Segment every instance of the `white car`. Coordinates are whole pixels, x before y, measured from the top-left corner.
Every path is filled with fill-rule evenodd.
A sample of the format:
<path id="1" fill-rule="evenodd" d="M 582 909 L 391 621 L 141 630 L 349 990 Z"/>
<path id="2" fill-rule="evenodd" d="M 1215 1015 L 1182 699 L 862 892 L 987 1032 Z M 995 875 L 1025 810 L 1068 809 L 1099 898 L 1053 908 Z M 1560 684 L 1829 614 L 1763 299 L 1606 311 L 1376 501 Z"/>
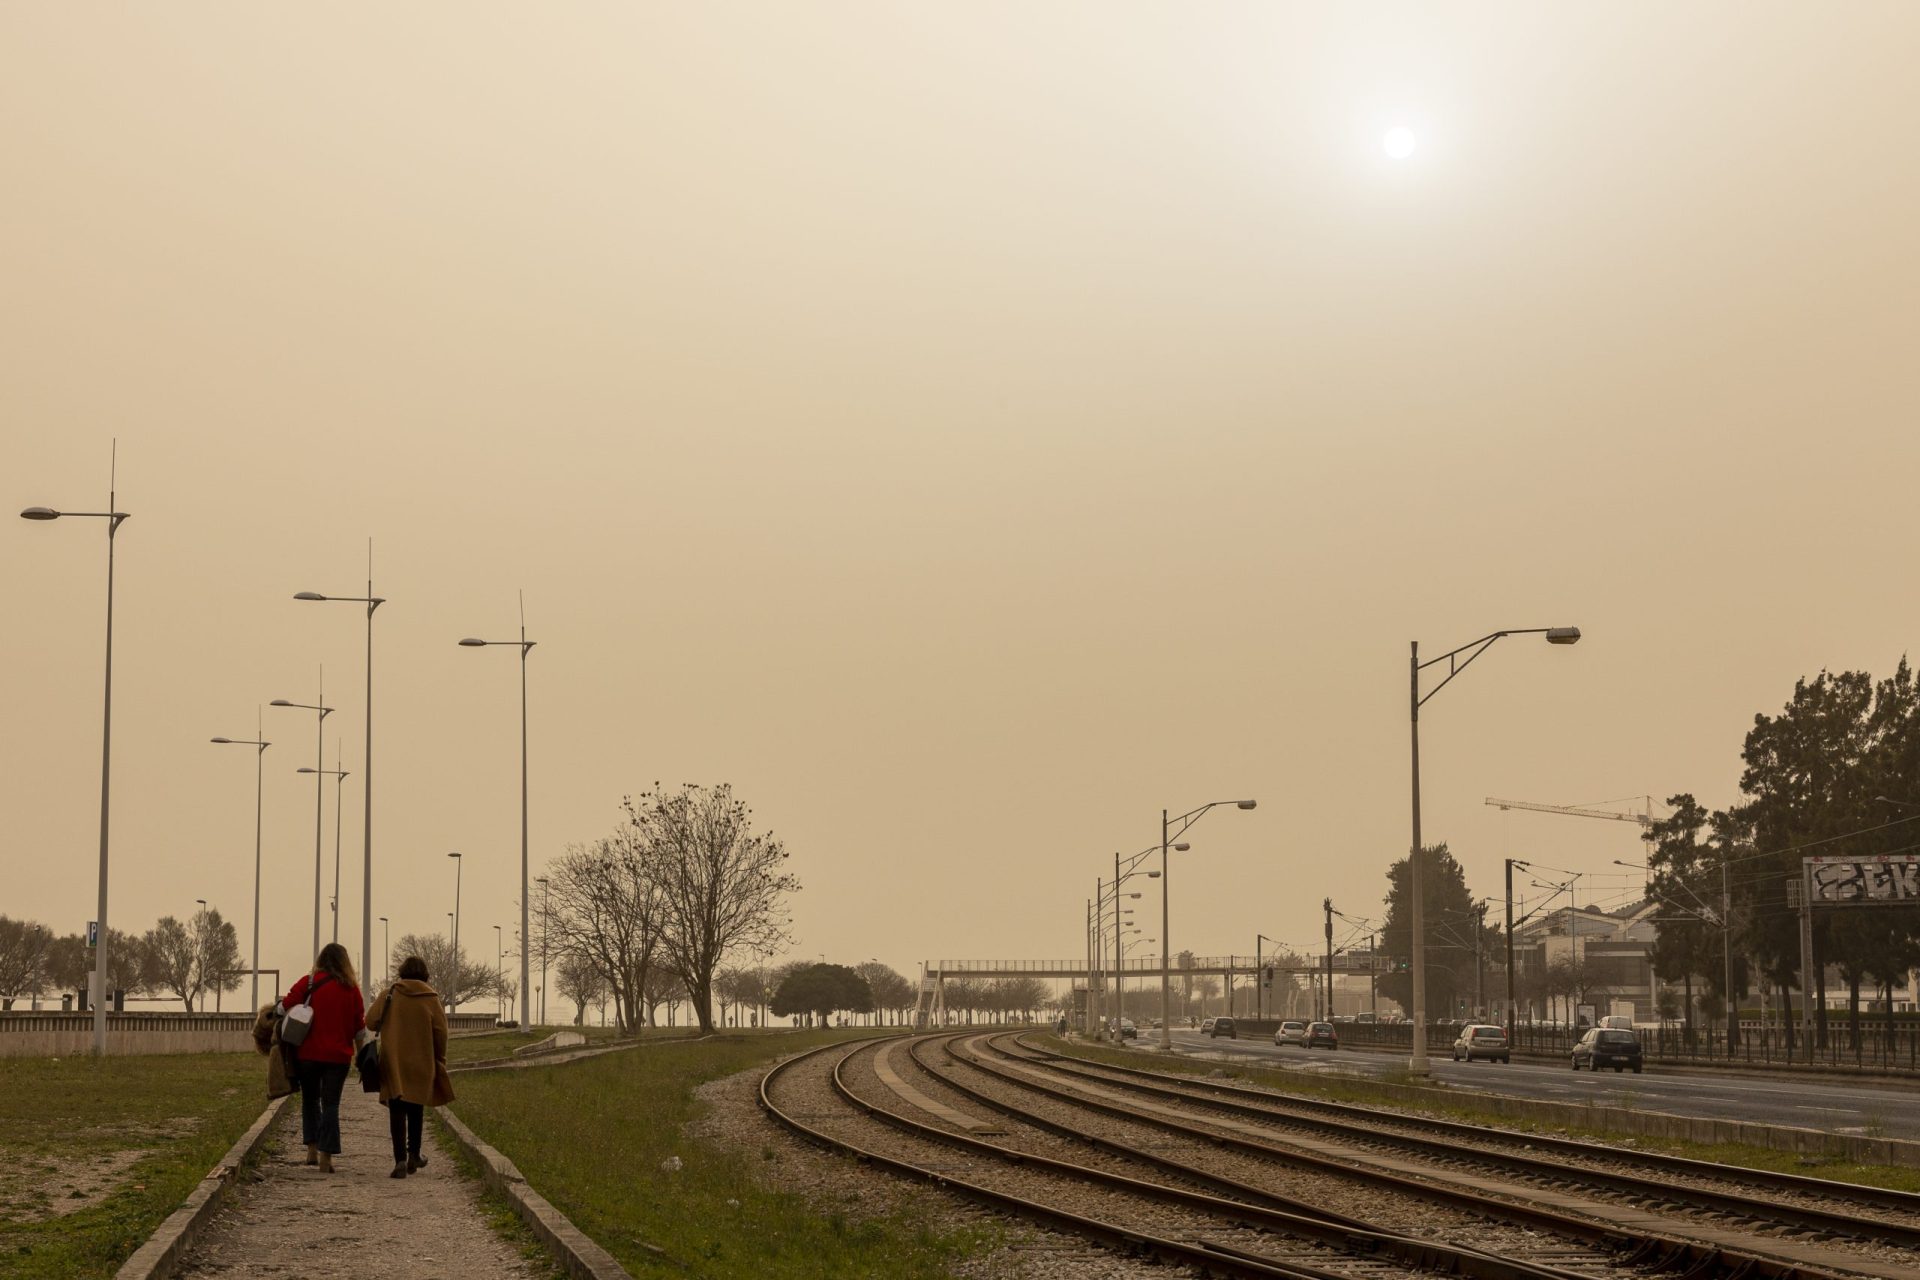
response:
<path id="1" fill-rule="evenodd" d="M 1283 1022 L 1274 1034 L 1273 1042 L 1276 1046 L 1295 1045 L 1307 1048 L 1308 1040 L 1307 1024 L 1303 1021 L 1289 1020 Z"/>

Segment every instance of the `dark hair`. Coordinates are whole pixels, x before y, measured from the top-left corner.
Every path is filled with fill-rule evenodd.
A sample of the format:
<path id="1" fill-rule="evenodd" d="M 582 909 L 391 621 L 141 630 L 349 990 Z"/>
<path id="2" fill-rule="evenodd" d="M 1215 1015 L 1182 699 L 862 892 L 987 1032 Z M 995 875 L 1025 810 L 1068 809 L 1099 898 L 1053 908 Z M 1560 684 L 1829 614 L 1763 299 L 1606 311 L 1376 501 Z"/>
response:
<path id="1" fill-rule="evenodd" d="M 346 948 L 335 941 L 323 947 L 315 961 L 314 970 L 316 974 L 329 974 L 345 986 L 358 987 L 357 977 Z"/>
<path id="2" fill-rule="evenodd" d="M 417 955 L 410 955 L 401 962 L 398 971 L 399 979 L 426 981 L 430 978 L 427 964 L 423 958 Z"/>

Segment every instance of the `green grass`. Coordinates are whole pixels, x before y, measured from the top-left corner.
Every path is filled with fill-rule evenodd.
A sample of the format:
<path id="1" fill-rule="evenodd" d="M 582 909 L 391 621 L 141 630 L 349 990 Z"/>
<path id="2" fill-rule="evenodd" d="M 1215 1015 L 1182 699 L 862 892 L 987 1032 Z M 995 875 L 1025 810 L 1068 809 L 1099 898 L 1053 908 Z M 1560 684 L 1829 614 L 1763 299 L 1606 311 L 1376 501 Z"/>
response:
<path id="1" fill-rule="evenodd" d="M 1637 1135 L 1628 1138 L 1599 1127 L 1551 1124 L 1503 1115 L 1490 1106 L 1477 1105 L 1472 1096 L 1430 1088 L 1434 1096 L 1415 1107 L 1384 1097 L 1365 1081 L 1342 1081 L 1288 1071 L 1172 1056 L 1164 1057 L 1067 1041 L 1045 1034 L 1035 1042 L 1074 1058 L 1203 1078 L 1222 1072 L 1225 1078 L 1303 1096 L 1459 1120 L 1520 1133 L 1536 1133 L 1577 1138 L 1727 1165 L 1774 1171 L 1904 1191 L 1920 1192 L 1920 1169 L 1898 1166 L 1857 1164 L 1837 1157 L 1813 1156 L 1744 1144 L 1707 1144 Z M 1390 1073 L 1387 1084 L 1416 1085 L 1410 1073 Z"/>
<path id="2" fill-rule="evenodd" d="M 512 1159 L 533 1186 L 637 1276 L 763 1277 L 767 1280 L 832 1280 L 849 1275 L 884 1280 L 928 1280 L 949 1275 L 948 1264 L 995 1243 L 1000 1233 L 986 1228 L 943 1232 L 915 1210 L 857 1219 L 762 1185 L 756 1168 L 773 1155 L 772 1143 L 750 1150 L 730 1149 L 687 1137 L 682 1128 L 703 1110 L 691 1091 L 706 1081 L 764 1065 L 781 1055 L 859 1034 L 842 1031 L 770 1036 L 748 1032 L 697 1043 L 670 1043 L 549 1068 L 458 1077 L 455 1110 L 481 1137 Z M 661 1169 L 671 1156 L 683 1162 L 677 1173 Z"/>
<path id="3" fill-rule="evenodd" d="M 226 1054 L 0 1059 L 0 1276 L 29 1278 L 109 1276 L 187 1196 L 266 1107 L 264 1061 L 255 1054 Z M 63 1202 L 85 1205 L 70 1213 L 60 1213 Z M 92 1191 L 105 1194 L 89 1204 Z"/>
<path id="4" fill-rule="evenodd" d="M 512 1030 L 449 1038 L 447 1059 L 450 1065 L 512 1057 L 517 1049 L 546 1039 L 556 1029 L 544 1028 L 531 1036 Z M 580 1031 L 587 1037 L 587 1047 L 621 1038 L 614 1028 L 559 1028 Z M 641 1034 L 646 1040 L 684 1038 L 698 1032 L 685 1028 L 666 1028 L 657 1030 L 649 1028 Z"/>

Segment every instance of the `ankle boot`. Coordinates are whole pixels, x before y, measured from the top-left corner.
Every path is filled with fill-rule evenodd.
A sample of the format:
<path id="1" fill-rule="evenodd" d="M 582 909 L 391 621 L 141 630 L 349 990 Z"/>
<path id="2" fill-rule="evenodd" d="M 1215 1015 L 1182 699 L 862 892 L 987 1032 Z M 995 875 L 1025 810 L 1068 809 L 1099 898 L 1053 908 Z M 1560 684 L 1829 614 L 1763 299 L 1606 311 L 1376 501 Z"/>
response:
<path id="1" fill-rule="evenodd" d="M 409 1172 L 414 1172 L 427 1166 L 427 1159 L 418 1153 L 411 1153 L 408 1158 L 407 1167 Z"/>
<path id="2" fill-rule="evenodd" d="M 392 1171 L 389 1176 L 395 1179 L 404 1179 L 409 1171 L 407 1161 L 397 1161 Z"/>
<path id="3" fill-rule="evenodd" d="M 333 1168 L 332 1157 L 330 1153 L 320 1152 L 318 1158 L 318 1164 L 320 1172 L 329 1174 L 334 1171 Z"/>
<path id="4" fill-rule="evenodd" d="M 306 1154 L 305 1165 L 312 1166 L 318 1164 L 318 1147 L 309 1143 L 306 1147 Z"/>

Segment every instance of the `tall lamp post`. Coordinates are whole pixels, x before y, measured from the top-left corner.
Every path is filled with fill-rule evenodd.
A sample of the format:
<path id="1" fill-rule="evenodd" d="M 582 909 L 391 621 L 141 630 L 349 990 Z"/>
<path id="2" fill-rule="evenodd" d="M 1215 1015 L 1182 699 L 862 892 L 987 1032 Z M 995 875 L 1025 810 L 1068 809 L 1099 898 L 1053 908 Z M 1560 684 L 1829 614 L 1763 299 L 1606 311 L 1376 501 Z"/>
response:
<path id="1" fill-rule="evenodd" d="M 348 771 L 338 768 L 331 770 L 301 766 L 296 772 L 303 774 L 317 774 L 336 777 L 336 847 L 335 870 L 332 901 L 332 941 L 337 943 L 339 939 L 339 908 L 341 861 L 341 823 L 344 782 L 349 775 Z M 341 747 L 336 742 L 336 762 L 341 764 Z M 363 946 L 361 954 L 363 963 L 367 960 L 367 947 Z"/>
<path id="2" fill-rule="evenodd" d="M 317 956 L 320 946 L 321 925 L 322 868 L 323 778 L 316 776 L 315 839 L 313 933 L 312 953 Z M 324 771 L 324 749 L 323 742 L 324 720 L 334 709 L 323 705 L 324 695 L 322 682 L 321 703 L 301 704 L 282 699 L 273 700 L 269 706 L 313 710 L 317 713 L 316 728 L 316 775 Z"/>
<path id="3" fill-rule="evenodd" d="M 263 766 L 264 751 L 271 744 L 264 739 L 238 740 L 222 737 L 211 738 L 211 743 L 226 745 L 252 745 L 256 747 L 256 837 L 255 844 L 251 966 L 252 976 L 249 1007 L 256 1010 L 260 1007 L 258 987 L 260 964 L 259 948 L 260 938 L 259 918 L 261 889 Z"/>
<path id="4" fill-rule="evenodd" d="M 1160 1042 L 1163 1049 L 1170 1049 L 1172 1020 L 1170 958 L 1173 951 L 1170 932 L 1170 879 L 1167 855 L 1170 849 L 1185 850 L 1188 845 L 1172 843 L 1211 809 L 1230 804 L 1241 810 L 1253 810 L 1257 803 L 1253 798 L 1244 800 L 1211 802 L 1177 816 L 1170 816 L 1167 810 L 1163 809 L 1160 849 L 1161 855 L 1163 919 L 1161 957 L 1162 1021 Z"/>
<path id="5" fill-rule="evenodd" d="M 498 923 L 493 926 L 496 933 L 496 1022 L 504 1020 L 503 958 L 504 954 L 502 928 Z"/>
<path id="6" fill-rule="evenodd" d="M 331 596 L 313 592 L 295 593 L 296 600 L 358 603 L 366 605 L 366 663 L 365 734 L 363 750 L 363 898 L 361 952 L 364 962 L 371 949 L 372 897 L 371 877 L 372 751 L 372 708 L 373 614 L 386 599 L 374 595 L 372 579 L 372 546 L 369 538 L 368 576 L 366 594 L 362 597 Z"/>
<path id="7" fill-rule="evenodd" d="M 390 922 L 388 917 L 378 917 L 379 922 L 383 924 L 383 982 L 391 982 L 391 973 Z"/>
<path id="8" fill-rule="evenodd" d="M 536 883 L 542 888 L 542 910 L 541 979 L 539 991 L 540 996 L 538 1013 L 540 1025 L 546 1026 L 545 999 L 548 976 L 549 878 L 544 876 L 537 878 Z"/>
<path id="9" fill-rule="evenodd" d="M 511 641 L 490 641 L 468 637 L 457 642 L 464 647 L 518 646 L 520 661 L 521 711 L 521 801 L 521 884 L 520 888 L 521 934 L 523 938 L 530 932 L 528 828 L 527 702 L 526 657 L 535 642 L 526 640 L 523 611 L 520 639 Z M 522 946 L 520 984 L 523 991 L 529 986 L 529 960 L 527 949 Z M 532 1034 L 531 1019 L 522 1019 L 524 1032 Z"/>
<path id="10" fill-rule="evenodd" d="M 1139 864 L 1151 850 L 1147 850 L 1134 855 L 1122 866 L 1122 855 L 1115 853 L 1116 874 L 1112 882 L 1115 890 L 1115 1010 L 1113 1032 L 1116 1043 L 1122 1039 L 1121 1029 L 1125 1019 L 1123 997 L 1124 957 L 1120 939 L 1122 897 L 1138 900 L 1142 895 L 1138 892 L 1122 895 L 1119 891 L 1126 881 L 1140 873 Z M 1161 872 L 1145 871 L 1148 878 L 1161 878 Z"/>
<path id="11" fill-rule="evenodd" d="M 448 1008 L 450 1013 L 457 1010 L 461 970 L 461 961 L 459 945 L 459 916 L 463 855 L 458 852 L 450 852 L 447 856 L 456 862 L 456 897 L 455 910 L 449 914 L 451 923 L 452 957 L 451 961 L 453 994 Z"/>
<path id="12" fill-rule="evenodd" d="M 1419 762 L 1419 709 L 1500 638 L 1510 635 L 1543 634 L 1551 645 L 1573 645 L 1582 637 L 1578 626 L 1500 630 L 1422 663 L 1417 640 L 1410 642 L 1411 794 L 1412 842 L 1410 855 L 1411 937 L 1411 961 L 1413 1044 L 1410 1071 L 1417 1076 L 1429 1075 L 1425 984 L 1425 928 L 1423 894 L 1423 856 Z M 1420 691 L 1420 672 L 1444 662 L 1449 671 L 1423 696 Z"/>
<path id="13" fill-rule="evenodd" d="M 48 521 L 65 517 L 106 519 L 108 540 L 107 595 L 99 847 L 98 893 L 94 967 L 93 1055 L 106 1055 L 106 1029 L 108 926 L 108 891 L 112 681 L 114 578 L 114 547 L 118 528 L 131 514 L 117 511 L 115 483 L 111 480 L 107 512 L 67 512 L 45 507 L 28 507 L 20 513 L 25 520 Z"/>

